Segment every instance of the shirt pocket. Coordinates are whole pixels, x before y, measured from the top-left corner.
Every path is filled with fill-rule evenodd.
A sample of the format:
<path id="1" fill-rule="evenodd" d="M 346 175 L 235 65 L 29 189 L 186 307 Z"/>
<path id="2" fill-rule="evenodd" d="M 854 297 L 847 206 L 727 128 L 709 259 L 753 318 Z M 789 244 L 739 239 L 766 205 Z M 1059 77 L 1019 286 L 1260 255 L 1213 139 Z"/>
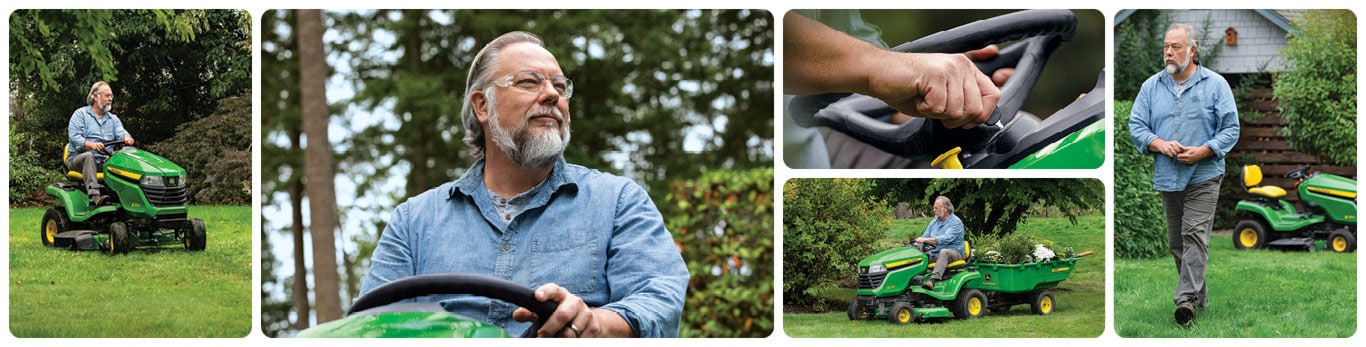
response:
<path id="1" fill-rule="evenodd" d="M 532 240 L 532 250 L 540 283 L 555 283 L 586 300 L 597 299 L 594 294 L 601 286 L 599 282 L 603 282 L 605 278 L 605 263 L 606 251 L 599 239 L 598 234 L 591 226 L 571 222 L 557 227 L 562 232 L 553 232 L 540 233 Z"/>

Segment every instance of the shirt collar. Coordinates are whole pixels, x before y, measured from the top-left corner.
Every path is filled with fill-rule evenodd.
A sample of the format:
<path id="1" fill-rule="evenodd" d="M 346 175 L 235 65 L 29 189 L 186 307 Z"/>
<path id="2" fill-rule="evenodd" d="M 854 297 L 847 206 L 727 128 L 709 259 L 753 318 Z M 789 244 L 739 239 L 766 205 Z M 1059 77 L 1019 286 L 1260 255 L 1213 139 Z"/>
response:
<path id="1" fill-rule="evenodd" d="M 485 185 L 483 172 L 485 165 L 485 159 L 479 159 L 459 178 L 455 182 L 454 186 L 449 193 L 448 199 L 455 198 L 457 194 L 473 197 L 487 189 Z M 562 155 L 555 163 L 549 176 L 525 195 L 534 197 L 540 195 L 539 189 L 548 190 L 554 192 L 566 187 L 577 188 L 578 182 L 565 173 L 567 164 Z"/>

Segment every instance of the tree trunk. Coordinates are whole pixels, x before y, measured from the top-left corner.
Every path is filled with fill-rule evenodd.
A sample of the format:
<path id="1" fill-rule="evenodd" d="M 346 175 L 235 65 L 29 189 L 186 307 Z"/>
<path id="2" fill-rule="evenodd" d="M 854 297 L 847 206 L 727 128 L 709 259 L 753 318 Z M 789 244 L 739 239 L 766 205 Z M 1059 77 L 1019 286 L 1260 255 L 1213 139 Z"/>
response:
<path id="1" fill-rule="evenodd" d="M 322 323 L 338 319 L 342 315 L 336 247 L 334 239 L 337 222 L 331 145 L 328 140 L 327 130 L 330 117 L 325 94 L 325 82 L 327 70 L 322 38 L 323 30 L 321 10 L 298 10 L 298 38 L 300 69 L 301 104 L 303 131 L 307 138 L 305 153 L 306 192 L 310 202 L 310 229 L 312 241 L 313 267 L 317 321 Z"/>
<path id="2" fill-rule="evenodd" d="M 289 184 L 289 192 L 292 211 L 292 222 L 291 231 L 293 239 L 293 245 L 294 273 L 292 290 L 295 310 L 297 314 L 295 325 L 296 329 L 302 330 L 309 327 L 310 306 L 308 298 L 307 269 L 304 248 L 304 230 L 302 204 L 304 186 L 299 176 L 295 175 Z M 300 146 L 298 133 L 293 133 L 291 139 L 296 154 Z"/>

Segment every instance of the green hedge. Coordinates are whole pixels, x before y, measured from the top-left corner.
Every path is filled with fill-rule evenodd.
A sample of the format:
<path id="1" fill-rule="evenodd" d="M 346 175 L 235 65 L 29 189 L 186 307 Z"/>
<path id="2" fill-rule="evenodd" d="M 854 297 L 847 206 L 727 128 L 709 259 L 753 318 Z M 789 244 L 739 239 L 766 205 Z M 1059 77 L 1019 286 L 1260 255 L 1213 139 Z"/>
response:
<path id="1" fill-rule="evenodd" d="M 773 169 L 766 168 L 744 171 L 721 171 L 708 173 L 697 179 L 674 182 L 664 207 L 668 229 L 673 232 L 691 275 L 682 320 L 681 337 L 766 337 L 773 332 L 774 233 L 773 220 Z"/>
<path id="2" fill-rule="evenodd" d="M 787 182 L 783 187 L 784 212 L 783 216 L 784 236 L 783 244 L 784 274 L 783 292 L 785 304 L 825 306 L 820 294 L 836 289 L 839 280 L 856 276 L 856 262 L 874 252 L 875 246 L 891 227 L 892 212 L 887 203 L 869 197 L 872 181 L 861 179 L 794 179 Z"/>
<path id="3" fill-rule="evenodd" d="M 1167 254 L 1165 220 L 1159 193 L 1153 189 L 1152 178 L 1154 161 L 1151 156 L 1139 153 L 1134 146 L 1129 132 L 1128 123 L 1133 102 L 1126 100 L 1116 100 L 1115 105 L 1115 164 L 1114 175 L 1115 227 L 1114 236 L 1115 256 L 1121 258 L 1151 258 Z"/>
<path id="4" fill-rule="evenodd" d="M 1274 94 L 1279 103 L 1279 112 L 1289 124 L 1283 131 L 1296 151 L 1311 154 L 1334 165 L 1356 166 L 1356 107 L 1357 103 L 1356 54 L 1356 20 L 1351 11 L 1343 10 L 1308 11 L 1302 20 L 1295 22 L 1296 31 L 1282 52 L 1288 63 L 1287 70 L 1278 74 L 1274 84 Z"/>
<path id="5" fill-rule="evenodd" d="M 251 178 L 250 148 L 251 144 L 251 116 L 250 91 L 244 96 L 231 97 L 220 100 L 217 110 L 210 115 L 179 126 L 174 137 L 145 148 L 174 162 L 186 169 L 189 193 L 192 204 L 247 204 L 251 202 L 250 182 Z"/>

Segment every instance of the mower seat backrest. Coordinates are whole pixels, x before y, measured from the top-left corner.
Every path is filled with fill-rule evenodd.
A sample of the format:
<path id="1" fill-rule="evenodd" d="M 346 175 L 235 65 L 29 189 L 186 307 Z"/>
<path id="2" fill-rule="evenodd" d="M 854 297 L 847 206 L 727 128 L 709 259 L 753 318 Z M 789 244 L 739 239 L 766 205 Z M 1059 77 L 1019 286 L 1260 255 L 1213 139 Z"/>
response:
<path id="1" fill-rule="evenodd" d="M 972 254 L 972 250 L 968 241 L 966 240 L 963 241 L 965 255 L 964 259 L 953 261 L 949 263 L 946 272 L 958 270 L 966 267 L 971 260 Z M 937 267 L 937 262 L 932 262 L 927 265 L 928 270 L 933 270 Z"/>
<path id="2" fill-rule="evenodd" d="M 82 173 L 78 170 L 72 170 L 68 169 L 66 176 L 70 179 L 79 182 L 84 182 L 84 178 Z M 64 169 L 65 168 L 69 155 L 69 146 L 63 146 L 63 154 L 62 159 Z M 104 177 L 103 172 L 97 172 L 96 177 L 97 181 L 103 182 Z"/>
<path id="3" fill-rule="evenodd" d="M 1260 167 L 1254 164 L 1243 166 L 1242 183 L 1248 193 L 1258 196 L 1275 199 L 1283 197 L 1288 193 L 1283 188 L 1275 186 L 1256 186 L 1262 182 L 1263 176 Z"/>

